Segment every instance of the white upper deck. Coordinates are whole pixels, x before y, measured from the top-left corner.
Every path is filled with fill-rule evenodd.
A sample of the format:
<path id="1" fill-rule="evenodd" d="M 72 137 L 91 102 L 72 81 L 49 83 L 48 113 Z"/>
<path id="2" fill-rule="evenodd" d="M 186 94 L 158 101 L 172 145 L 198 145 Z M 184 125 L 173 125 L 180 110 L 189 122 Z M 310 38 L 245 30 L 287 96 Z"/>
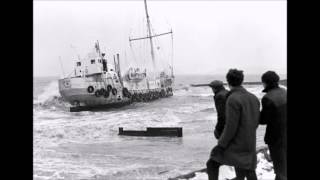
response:
<path id="1" fill-rule="evenodd" d="M 97 54 L 91 53 L 89 54 L 88 54 L 86 58 L 79 60 L 76 63 L 75 72 L 75 76 L 78 77 L 82 77 L 86 75 L 100 74 L 107 71 L 108 72 L 115 72 L 115 68 L 114 63 L 110 63 L 103 57 L 98 56 Z"/>

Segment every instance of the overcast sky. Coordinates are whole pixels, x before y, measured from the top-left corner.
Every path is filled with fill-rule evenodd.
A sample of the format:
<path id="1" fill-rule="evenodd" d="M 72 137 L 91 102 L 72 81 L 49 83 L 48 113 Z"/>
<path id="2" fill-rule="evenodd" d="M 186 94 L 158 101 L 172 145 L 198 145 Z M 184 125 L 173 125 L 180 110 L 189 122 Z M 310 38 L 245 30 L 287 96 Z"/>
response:
<path id="1" fill-rule="evenodd" d="M 172 28 L 174 34 L 173 63 L 175 74 L 217 74 L 226 73 L 229 68 L 240 68 L 247 74 L 261 74 L 267 70 L 274 70 L 282 74 L 286 74 L 287 58 L 286 52 L 287 48 L 287 16 L 286 1 L 180 1 L 148 1 L 148 10 L 155 33 L 160 33 L 168 31 Z M 126 60 L 121 63 L 131 62 L 128 38 L 141 36 L 145 34 L 145 16 L 143 0 L 131 1 L 34 1 L 34 76 L 60 76 L 62 72 L 59 62 L 60 55 L 63 68 L 66 74 L 72 71 L 77 54 L 82 57 L 92 49 L 95 41 L 99 40 L 102 49 L 106 51 L 108 58 L 119 52 L 122 61 L 126 53 Z M 164 47 L 163 51 L 169 52 L 172 44 L 158 41 Z M 158 40 L 164 40 L 169 37 L 159 37 Z"/>

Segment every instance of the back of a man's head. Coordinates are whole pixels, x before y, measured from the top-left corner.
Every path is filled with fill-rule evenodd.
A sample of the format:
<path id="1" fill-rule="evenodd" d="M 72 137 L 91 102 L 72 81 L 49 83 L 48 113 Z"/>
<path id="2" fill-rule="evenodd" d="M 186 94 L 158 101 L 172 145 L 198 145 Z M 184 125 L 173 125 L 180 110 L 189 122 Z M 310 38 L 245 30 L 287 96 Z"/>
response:
<path id="1" fill-rule="evenodd" d="M 223 82 L 219 80 L 215 80 L 211 82 L 209 86 L 212 88 L 218 89 L 223 88 Z"/>
<path id="2" fill-rule="evenodd" d="M 240 86 L 242 83 L 244 78 L 243 71 L 241 70 L 234 69 L 230 69 L 226 76 L 226 77 L 228 84 L 234 87 Z"/>
<path id="3" fill-rule="evenodd" d="M 261 81 L 267 85 L 268 86 L 277 86 L 280 78 L 278 74 L 276 72 L 272 71 L 268 71 L 264 73 L 261 78 Z"/>

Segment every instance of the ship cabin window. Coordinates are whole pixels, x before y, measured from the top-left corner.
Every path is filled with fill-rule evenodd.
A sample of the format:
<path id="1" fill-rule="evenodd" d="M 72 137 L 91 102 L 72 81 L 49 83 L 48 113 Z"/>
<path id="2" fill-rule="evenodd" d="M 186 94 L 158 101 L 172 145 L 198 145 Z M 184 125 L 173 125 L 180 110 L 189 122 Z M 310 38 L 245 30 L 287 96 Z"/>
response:
<path id="1" fill-rule="evenodd" d="M 100 59 L 97 60 L 99 61 L 97 62 L 102 63 L 102 60 Z"/>
<path id="2" fill-rule="evenodd" d="M 81 66 L 81 62 L 77 62 L 76 66 L 77 64 L 77 66 Z"/>
<path id="3" fill-rule="evenodd" d="M 95 60 L 93 58 L 91 61 L 91 64 L 95 64 Z"/>
<path id="4" fill-rule="evenodd" d="M 110 71 L 113 71 L 113 69 L 110 69 Z"/>

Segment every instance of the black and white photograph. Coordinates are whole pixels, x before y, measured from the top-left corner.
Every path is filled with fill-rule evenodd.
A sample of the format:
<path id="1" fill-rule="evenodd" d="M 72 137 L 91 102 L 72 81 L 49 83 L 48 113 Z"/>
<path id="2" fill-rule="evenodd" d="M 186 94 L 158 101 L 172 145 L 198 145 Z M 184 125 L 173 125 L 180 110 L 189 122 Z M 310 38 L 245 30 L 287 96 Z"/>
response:
<path id="1" fill-rule="evenodd" d="M 40 180 L 287 180 L 287 0 L 281 0 L 120 0 L 33 0 L 33 180 Z"/>

